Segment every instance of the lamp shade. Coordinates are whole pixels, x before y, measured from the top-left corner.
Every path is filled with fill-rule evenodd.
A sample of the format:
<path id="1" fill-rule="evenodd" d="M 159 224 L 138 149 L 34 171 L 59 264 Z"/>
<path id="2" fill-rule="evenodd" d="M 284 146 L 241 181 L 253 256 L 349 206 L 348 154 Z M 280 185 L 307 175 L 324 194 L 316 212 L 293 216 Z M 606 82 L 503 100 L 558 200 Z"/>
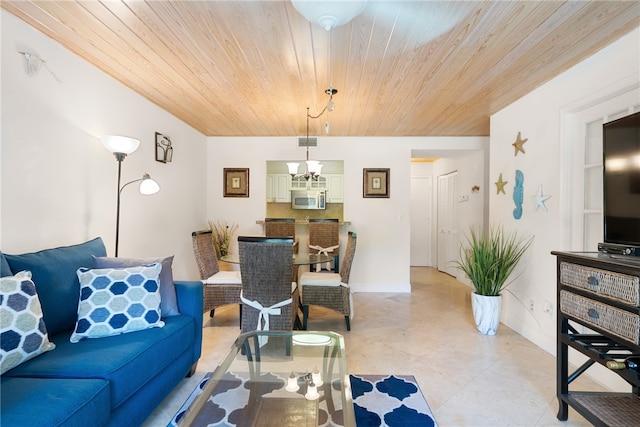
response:
<path id="1" fill-rule="evenodd" d="M 136 139 L 128 137 L 123 136 L 111 135 L 106 135 L 101 138 L 102 143 L 106 149 L 113 153 L 131 154 L 139 147 L 140 141 Z"/>
<path id="2" fill-rule="evenodd" d="M 150 178 L 150 175 L 145 173 L 139 186 L 139 190 L 142 195 L 152 195 L 156 193 L 160 190 L 159 184 L 154 180 Z"/>
<path id="3" fill-rule="evenodd" d="M 290 163 L 286 163 L 288 168 L 288 171 L 290 175 L 295 175 L 298 173 L 299 163 L 295 162 L 288 162 Z"/>
<path id="4" fill-rule="evenodd" d="M 292 0 L 293 7 L 310 22 L 316 23 L 328 31 L 334 27 L 342 25 L 347 23 L 360 14 L 366 6 L 367 0 L 359 1 L 352 0 L 345 1 Z"/>
<path id="5" fill-rule="evenodd" d="M 322 167 L 322 166 L 319 161 L 313 160 L 308 160 L 307 162 L 306 160 L 308 171 L 311 175 L 319 175 L 321 171 Z"/>

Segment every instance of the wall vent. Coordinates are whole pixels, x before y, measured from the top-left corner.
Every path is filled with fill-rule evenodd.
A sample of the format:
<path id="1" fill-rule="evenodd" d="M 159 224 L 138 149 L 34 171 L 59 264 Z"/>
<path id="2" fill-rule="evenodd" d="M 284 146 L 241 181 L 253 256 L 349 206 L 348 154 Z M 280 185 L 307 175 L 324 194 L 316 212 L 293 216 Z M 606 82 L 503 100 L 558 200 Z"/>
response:
<path id="1" fill-rule="evenodd" d="M 298 138 L 299 143 L 299 147 L 317 147 L 317 138 L 315 137 L 305 138 L 307 137 L 300 137 L 302 138 Z"/>

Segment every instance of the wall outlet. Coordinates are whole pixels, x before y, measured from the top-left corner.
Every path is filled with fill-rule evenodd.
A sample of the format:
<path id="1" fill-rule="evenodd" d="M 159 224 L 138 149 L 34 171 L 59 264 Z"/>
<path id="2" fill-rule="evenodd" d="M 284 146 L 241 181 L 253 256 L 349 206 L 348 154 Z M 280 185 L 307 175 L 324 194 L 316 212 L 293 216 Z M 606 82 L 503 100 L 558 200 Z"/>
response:
<path id="1" fill-rule="evenodd" d="M 549 316 L 553 315 L 553 305 L 549 302 L 545 302 L 543 312 L 546 314 L 551 315 Z"/>
<path id="2" fill-rule="evenodd" d="M 529 301 L 529 310 L 533 312 L 535 307 L 534 302 L 533 298 L 532 300 L 531 298 Z"/>

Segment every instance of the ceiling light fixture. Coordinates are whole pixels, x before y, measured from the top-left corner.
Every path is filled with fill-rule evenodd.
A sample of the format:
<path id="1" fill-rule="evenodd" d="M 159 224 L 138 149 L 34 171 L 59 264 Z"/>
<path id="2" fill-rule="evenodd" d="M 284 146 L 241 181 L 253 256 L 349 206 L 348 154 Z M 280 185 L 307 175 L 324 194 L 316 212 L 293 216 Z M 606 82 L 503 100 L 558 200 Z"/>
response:
<path id="1" fill-rule="evenodd" d="M 325 111 L 329 113 L 334 111 L 335 107 L 333 97 L 338 91 L 333 87 L 332 80 L 331 57 L 332 31 L 334 27 L 346 24 L 363 12 L 367 4 L 367 0 L 356 1 L 324 0 L 326 1 L 310 0 L 291 0 L 293 7 L 306 19 L 311 22 L 319 25 L 329 32 L 329 41 L 328 70 L 330 86 L 324 91 L 330 97 L 325 107 L 318 116 L 311 116 L 307 114 L 308 118 L 319 118 Z M 330 133 L 330 126 L 328 116 L 325 122 L 325 131 L 327 135 Z"/>
<path id="2" fill-rule="evenodd" d="M 330 84 L 328 88 L 325 93 L 330 96 L 325 108 L 327 110 L 327 118 L 325 124 L 325 131 L 328 136 L 330 132 L 329 118 L 328 113 L 335 111 L 335 104 L 333 100 L 333 95 L 337 94 L 338 90 L 333 87 L 332 80 L 331 54 L 332 40 L 332 32 L 333 31 L 329 30 L 329 38 L 328 61 L 328 70 L 329 80 Z"/>
<path id="3" fill-rule="evenodd" d="M 298 171 L 300 163 L 296 162 L 288 162 L 287 165 L 289 173 L 292 178 L 292 182 L 297 178 L 303 177 L 307 182 L 319 179 L 323 165 L 318 161 L 309 159 L 309 145 L 317 145 L 317 138 L 309 139 L 309 123 L 311 118 L 318 118 L 321 114 L 315 117 L 310 115 L 309 111 L 309 107 L 307 107 L 306 128 L 306 137 L 303 142 L 301 137 L 298 145 L 303 145 L 302 142 L 306 147 L 306 153 L 305 170 L 304 174 L 298 174 Z"/>
<path id="4" fill-rule="evenodd" d="M 293 7 L 303 16 L 309 21 L 317 24 L 328 31 L 337 26 L 343 25 L 349 22 L 361 13 L 367 5 L 367 1 L 342 1 L 336 0 L 328 1 L 306 0 L 291 0 Z"/>

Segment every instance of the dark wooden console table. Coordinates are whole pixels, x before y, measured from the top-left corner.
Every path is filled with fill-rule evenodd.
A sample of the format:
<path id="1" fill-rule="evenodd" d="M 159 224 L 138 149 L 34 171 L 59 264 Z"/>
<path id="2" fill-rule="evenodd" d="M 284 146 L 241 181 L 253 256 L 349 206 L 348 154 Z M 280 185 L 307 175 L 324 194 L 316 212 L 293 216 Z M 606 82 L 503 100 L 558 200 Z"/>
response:
<path id="1" fill-rule="evenodd" d="M 640 355 L 640 259 L 636 261 L 597 253 L 552 252 L 557 258 L 558 319 L 557 324 L 557 396 L 559 403 L 558 419 L 563 421 L 568 419 L 568 407 L 570 406 L 596 426 L 640 426 L 640 372 L 630 369 L 611 371 L 613 375 L 618 374 L 630 384 L 630 392 L 624 393 L 575 391 L 569 389 L 569 384 L 595 363 L 606 365 L 607 361 L 615 360 L 620 361 L 631 355 Z M 570 375 L 568 368 L 569 347 L 590 358 Z M 579 331 L 582 326 L 588 328 L 588 332 Z"/>

